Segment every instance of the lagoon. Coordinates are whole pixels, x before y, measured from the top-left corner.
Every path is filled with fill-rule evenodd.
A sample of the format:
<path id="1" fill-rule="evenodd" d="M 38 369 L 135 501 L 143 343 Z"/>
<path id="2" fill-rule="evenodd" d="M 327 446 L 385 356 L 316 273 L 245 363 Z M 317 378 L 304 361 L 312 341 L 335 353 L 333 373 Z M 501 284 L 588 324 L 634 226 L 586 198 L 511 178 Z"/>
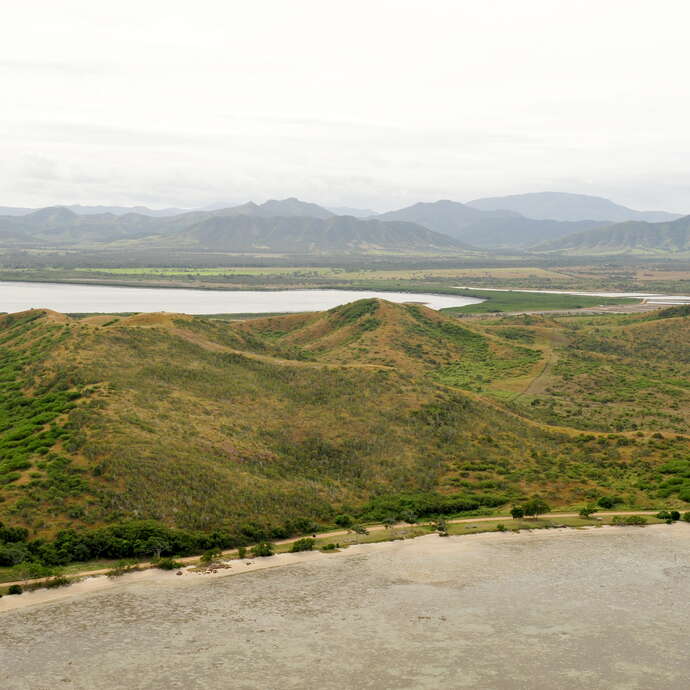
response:
<path id="1" fill-rule="evenodd" d="M 0 312 L 12 313 L 33 308 L 43 308 L 65 313 L 169 312 L 193 314 L 245 314 L 320 311 L 360 299 L 377 298 L 399 303 L 408 302 L 422 303 L 434 309 L 464 306 L 481 302 L 482 299 L 461 296 L 400 292 L 327 289 L 297 290 L 218 290 L 163 288 L 148 288 L 77 284 L 9 282 L 0 282 Z"/>

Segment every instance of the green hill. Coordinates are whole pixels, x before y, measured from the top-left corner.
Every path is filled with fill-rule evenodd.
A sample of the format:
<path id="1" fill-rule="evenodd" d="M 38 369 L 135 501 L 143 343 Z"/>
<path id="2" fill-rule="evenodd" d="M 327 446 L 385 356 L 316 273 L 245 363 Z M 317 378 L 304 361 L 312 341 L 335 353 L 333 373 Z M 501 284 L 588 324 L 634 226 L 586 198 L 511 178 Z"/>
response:
<path id="1" fill-rule="evenodd" d="M 487 510 L 538 492 L 556 506 L 616 494 L 629 503 L 646 505 L 662 492 L 676 501 L 685 496 L 689 403 L 688 318 L 606 317 L 595 322 L 536 318 L 460 322 L 421 306 L 364 300 L 324 312 L 235 322 L 162 314 L 76 319 L 41 310 L 0 317 L 0 521 L 42 535 L 67 526 L 92 528 L 137 517 L 194 530 L 240 530 L 251 524 L 279 526 L 300 519 L 328 522 L 340 511 L 362 511 L 369 500 L 420 491 L 444 496 L 455 505 Z M 662 469 L 677 460 L 679 471 Z"/>
<path id="2" fill-rule="evenodd" d="M 534 250 L 547 252 L 560 252 L 572 254 L 674 254 L 690 252 L 690 215 L 670 222 L 653 223 L 632 221 L 574 234 L 538 245 Z"/>

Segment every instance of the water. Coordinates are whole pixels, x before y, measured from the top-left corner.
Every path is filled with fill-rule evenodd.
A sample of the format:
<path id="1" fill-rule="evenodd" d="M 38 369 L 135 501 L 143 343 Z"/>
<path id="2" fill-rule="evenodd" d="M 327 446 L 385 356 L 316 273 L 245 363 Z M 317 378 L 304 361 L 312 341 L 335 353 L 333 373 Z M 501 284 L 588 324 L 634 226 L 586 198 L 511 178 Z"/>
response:
<path id="1" fill-rule="evenodd" d="M 364 298 L 379 298 L 398 303 L 418 302 L 435 309 L 463 306 L 482 302 L 482 299 L 458 296 L 415 293 L 338 290 L 333 289 L 245 291 L 150 288 L 18 282 L 0 282 L 0 312 L 16 312 L 34 308 L 46 308 L 63 313 L 170 312 L 194 314 L 290 312 L 319 311 Z"/>
<path id="2" fill-rule="evenodd" d="M 620 298 L 638 298 L 649 303 L 657 303 L 661 305 L 684 304 L 690 303 L 690 295 L 670 295 L 655 293 L 629 292 L 607 292 L 585 291 L 550 290 L 528 289 L 494 288 L 485 288 L 465 286 L 453 286 L 457 289 L 470 290 L 483 290 L 501 292 L 515 292 L 571 295 L 584 296 Z"/>

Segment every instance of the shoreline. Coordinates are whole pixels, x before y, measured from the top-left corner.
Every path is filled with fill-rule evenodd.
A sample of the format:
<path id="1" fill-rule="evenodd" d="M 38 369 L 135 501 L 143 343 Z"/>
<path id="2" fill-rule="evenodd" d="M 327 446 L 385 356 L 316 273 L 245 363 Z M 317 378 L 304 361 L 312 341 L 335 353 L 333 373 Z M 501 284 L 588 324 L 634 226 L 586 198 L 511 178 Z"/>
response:
<path id="1" fill-rule="evenodd" d="M 88 575 L 68 586 L 52 589 L 41 588 L 18 595 L 3 596 L 0 600 L 0 613 L 35 607 L 137 584 L 165 584 L 169 586 L 190 586 L 212 579 L 228 577 L 276 568 L 364 554 L 383 549 L 399 549 L 422 540 L 432 549 L 431 541 L 437 539 L 437 548 L 447 548 L 451 543 L 462 549 L 471 549 L 473 545 L 489 542 L 506 543 L 520 543 L 538 536 L 546 539 L 562 537 L 577 533 L 589 535 L 619 533 L 623 534 L 638 533 L 640 529 L 667 530 L 672 529 L 678 532 L 690 528 L 690 524 L 680 521 L 672 524 L 653 524 L 642 527 L 634 526 L 595 525 L 579 527 L 565 527 L 522 529 L 518 532 L 508 531 L 503 532 L 495 531 L 479 532 L 475 534 L 453 535 L 441 538 L 435 533 L 407 538 L 400 538 L 370 543 L 352 544 L 338 551 L 326 552 L 319 550 L 281 553 L 265 558 L 234 559 L 219 568 L 208 571 L 193 571 L 194 565 L 186 565 L 178 570 L 166 571 L 151 567 L 114 577 L 104 575 Z"/>

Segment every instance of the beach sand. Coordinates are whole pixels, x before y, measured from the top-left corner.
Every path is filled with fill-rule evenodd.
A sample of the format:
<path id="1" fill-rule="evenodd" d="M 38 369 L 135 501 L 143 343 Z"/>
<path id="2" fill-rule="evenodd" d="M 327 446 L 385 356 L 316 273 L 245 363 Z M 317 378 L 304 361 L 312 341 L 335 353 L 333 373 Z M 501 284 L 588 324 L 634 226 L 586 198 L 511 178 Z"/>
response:
<path id="1" fill-rule="evenodd" d="M 336 554 L 298 553 L 253 560 L 250 566 L 234 560 L 231 569 L 208 575 L 145 571 L 113 580 L 93 578 L 61 590 L 47 590 L 1 599 L 0 687 L 10 690 L 147 688 L 464 688 L 552 690 L 556 688 L 686 689 L 690 683 L 687 626 L 690 615 L 690 524 L 485 534 L 443 538 L 433 535 L 407 541 L 355 546 Z"/>

